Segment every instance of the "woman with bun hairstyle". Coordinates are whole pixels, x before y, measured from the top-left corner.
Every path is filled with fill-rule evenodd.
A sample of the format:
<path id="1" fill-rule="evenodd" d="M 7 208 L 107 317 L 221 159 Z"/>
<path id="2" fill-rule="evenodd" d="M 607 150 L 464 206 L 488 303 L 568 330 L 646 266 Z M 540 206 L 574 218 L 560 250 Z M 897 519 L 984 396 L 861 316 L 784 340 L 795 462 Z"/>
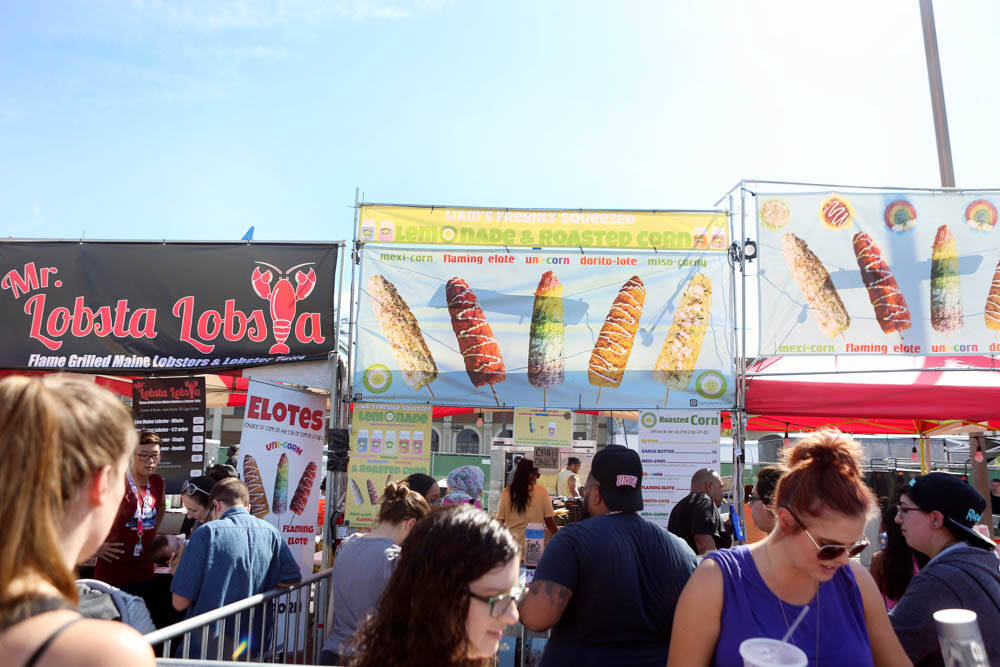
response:
<path id="1" fill-rule="evenodd" d="M 767 538 L 752 545 L 710 553 L 697 568 L 682 593 L 675 615 L 668 665 L 743 665 L 738 646 L 746 639 L 758 637 L 781 639 L 807 605 L 805 616 L 789 640 L 806 654 L 810 665 L 910 665 L 892 629 L 880 592 L 865 567 L 850 559 L 868 546 L 864 536 L 865 523 L 875 508 L 875 497 L 862 478 L 859 444 L 837 430 L 825 430 L 810 435 L 782 454 L 789 471 L 779 480 L 771 507 L 777 522 Z"/>
<path id="2" fill-rule="evenodd" d="M 333 602 L 334 622 L 322 652 L 321 665 L 344 665 L 354 652 L 351 639 L 375 606 L 399 560 L 400 547 L 418 520 L 430 513 L 430 507 L 424 497 L 409 488 L 404 482 L 388 484 L 384 490 L 379 511 L 377 527 L 369 533 L 352 535 L 341 543 L 335 558 L 333 570 Z"/>
<path id="3" fill-rule="evenodd" d="M 154 665 L 153 650 L 135 630 L 119 622 L 84 619 L 76 609 L 77 592 L 72 571 L 76 564 L 95 554 L 113 522 L 125 488 L 125 473 L 138 439 L 129 412 L 113 394 L 82 377 L 50 374 L 43 380 L 12 376 L 0 382 L 0 510 L 4 523 L 3 538 L 0 542 L 0 647 L 4 664 L 42 667 L 105 664 Z"/>
<path id="4" fill-rule="evenodd" d="M 492 667 L 504 629 L 518 620 L 518 546 L 509 531 L 482 511 L 465 503 L 437 510 L 417 524 L 403 544 L 399 563 L 374 614 L 359 634 L 356 667 Z"/>

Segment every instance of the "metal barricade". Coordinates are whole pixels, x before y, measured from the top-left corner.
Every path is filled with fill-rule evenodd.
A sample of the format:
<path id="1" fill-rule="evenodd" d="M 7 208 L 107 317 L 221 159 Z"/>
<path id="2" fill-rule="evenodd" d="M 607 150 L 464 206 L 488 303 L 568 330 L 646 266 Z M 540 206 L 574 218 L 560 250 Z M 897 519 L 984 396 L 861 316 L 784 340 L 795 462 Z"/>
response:
<path id="1" fill-rule="evenodd" d="M 221 661 L 248 663 L 318 664 L 328 630 L 326 620 L 332 588 L 332 569 L 327 569 L 303 579 L 301 583 L 255 595 L 143 636 L 155 648 L 162 647 L 163 664 L 181 664 L 190 665 Z"/>

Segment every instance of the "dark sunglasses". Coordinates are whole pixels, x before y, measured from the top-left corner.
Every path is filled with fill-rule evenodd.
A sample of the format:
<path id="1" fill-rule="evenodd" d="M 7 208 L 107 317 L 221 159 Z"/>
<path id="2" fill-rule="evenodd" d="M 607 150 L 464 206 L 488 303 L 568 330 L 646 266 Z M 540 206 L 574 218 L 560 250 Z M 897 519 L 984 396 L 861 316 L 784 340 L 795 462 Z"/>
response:
<path id="1" fill-rule="evenodd" d="M 803 523 L 795 514 L 788 510 L 790 515 L 792 516 L 812 542 L 817 550 L 817 558 L 821 560 L 834 560 L 841 557 L 846 551 L 849 557 L 854 557 L 861 553 L 869 544 L 868 540 L 864 538 L 854 544 L 848 545 L 831 544 L 827 545 L 820 545 L 811 534 Z"/>
<path id="2" fill-rule="evenodd" d="M 195 484 L 189 480 L 185 480 L 182 486 L 181 491 L 184 495 L 193 496 L 199 492 L 207 496 L 210 496 L 210 492 L 203 489 L 199 487 Z"/>

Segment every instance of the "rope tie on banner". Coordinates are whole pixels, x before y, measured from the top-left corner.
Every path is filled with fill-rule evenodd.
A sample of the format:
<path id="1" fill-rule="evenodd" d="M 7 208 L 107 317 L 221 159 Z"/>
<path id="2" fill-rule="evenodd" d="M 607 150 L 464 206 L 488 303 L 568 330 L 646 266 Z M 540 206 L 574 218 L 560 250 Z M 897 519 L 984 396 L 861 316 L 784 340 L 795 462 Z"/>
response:
<path id="1" fill-rule="evenodd" d="M 504 246 L 504 247 L 507 253 L 508 254 L 512 254 L 509 248 L 505 243 Z"/>
<path id="2" fill-rule="evenodd" d="M 583 252 L 582 244 L 581 244 L 577 247 L 579 247 L 581 254 L 581 255 L 585 255 L 584 250 Z"/>

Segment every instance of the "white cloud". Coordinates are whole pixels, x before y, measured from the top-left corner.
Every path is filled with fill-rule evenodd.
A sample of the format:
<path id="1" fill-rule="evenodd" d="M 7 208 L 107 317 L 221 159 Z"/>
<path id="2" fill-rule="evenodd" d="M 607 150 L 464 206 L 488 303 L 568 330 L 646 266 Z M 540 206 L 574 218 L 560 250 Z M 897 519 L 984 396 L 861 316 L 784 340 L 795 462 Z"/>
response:
<path id="1" fill-rule="evenodd" d="M 33 214 L 36 219 L 41 217 L 41 212 L 39 204 L 35 203 L 32 207 Z"/>

